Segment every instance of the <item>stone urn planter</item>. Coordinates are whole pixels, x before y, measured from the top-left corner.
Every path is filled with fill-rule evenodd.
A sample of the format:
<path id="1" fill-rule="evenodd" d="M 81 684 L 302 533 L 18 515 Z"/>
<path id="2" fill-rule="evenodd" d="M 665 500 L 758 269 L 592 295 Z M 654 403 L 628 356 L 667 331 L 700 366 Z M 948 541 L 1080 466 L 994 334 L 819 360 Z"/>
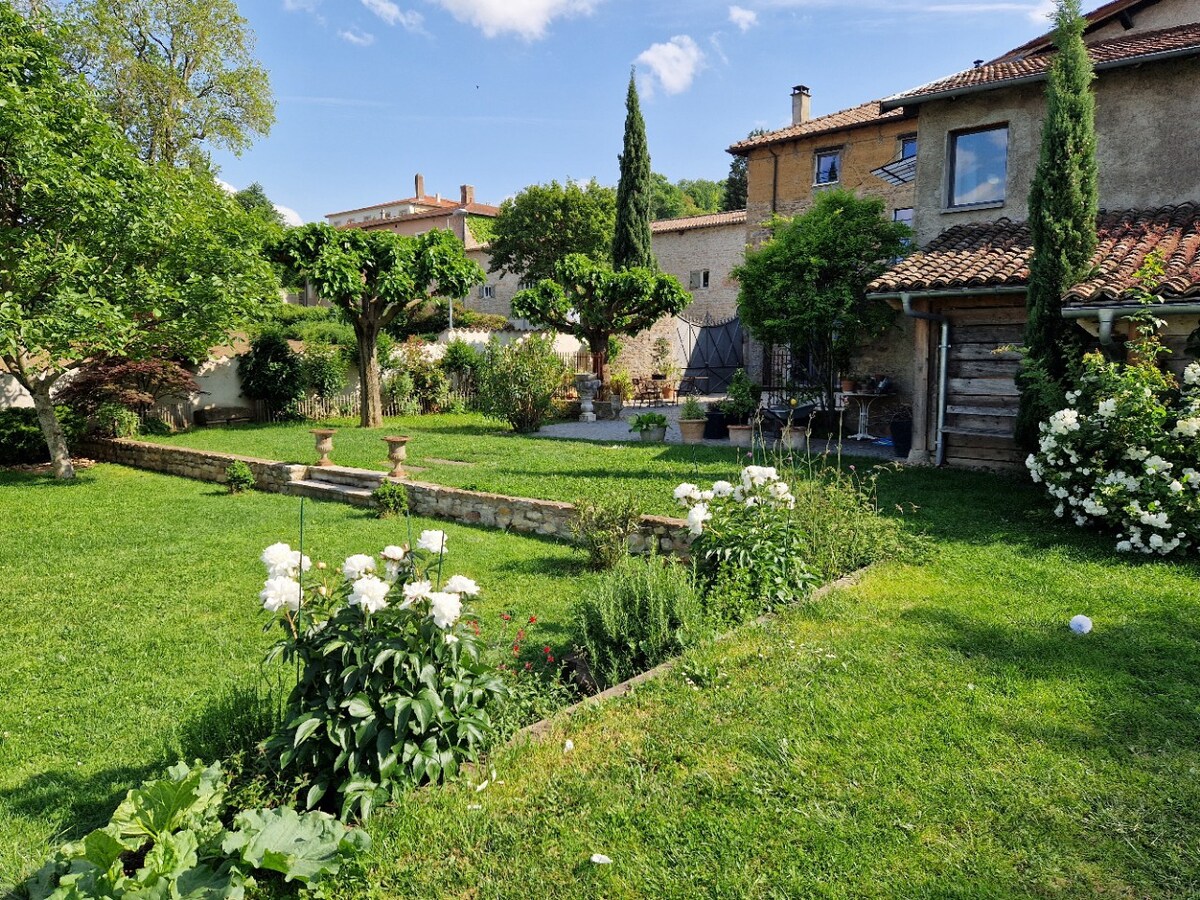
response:
<path id="1" fill-rule="evenodd" d="M 682 443 L 687 444 L 697 444 L 704 440 L 707 418 L 692 419 L 681 419 L 678 422 Z"/>
<path id="2" fill-rule="evenodd" d="M 666 433 L 666 426 L 659 426 L 639 431 L 639 437 L 642 442 L 655 442 L 660 443 L 665 441 Z"/>
<path id="3" fill-rule="evenodd" d="M 396 478 L 403 478 L 406 474 L 402 467 L 407 457 L 406 445 L 411 438 L 407 436 L 386 436 L 381 439 L 388 444 L 388 457 L 393 466 L 389 476 Z"/>
<path id="4" fill-rule="evenodd" d="M 333 466 L 330 456 L 333 450 L 333 436 L 336 432 L 336 429 L 314 429 L 309 432 L 315 436 L 315 448 L 319 456 L 316 466 Z"/>
<path id="5" fill-rule="evenodd" d="M 576 388 L 580 398 L 581 410 L 579 421 L 591 423 L 597 421 L 593 402 L 601 384 L 599 380 L 595 378 L 593 373 L 587 372 L 576 373 L 575 380 Z"/>
<path id="6" fill-rule="evenodd" d="M 729 437 L 731 446 L 742 448 L 751 448 L 753 444 L 753 425 L 731 425 L 728 426 Z"/>
<path id="7" fill-rule="evenodd" d="M 794 426 L 788 426 L 783 428 L 780 435 L 780 444 L 782 448 L 793 450 L 805 450 L 808 445 L 809 432 L 806 427 Z"/>

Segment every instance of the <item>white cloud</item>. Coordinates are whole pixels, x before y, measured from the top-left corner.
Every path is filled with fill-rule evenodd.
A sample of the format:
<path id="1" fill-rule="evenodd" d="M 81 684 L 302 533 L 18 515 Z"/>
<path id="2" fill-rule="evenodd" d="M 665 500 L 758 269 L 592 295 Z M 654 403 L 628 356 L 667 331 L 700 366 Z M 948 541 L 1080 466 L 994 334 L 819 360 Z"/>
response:
<path id="1" fill-rule="evenodd" d="M 433 0 L 459 20 L 480 28 L 488 38 L 510 32 L 529 40 L 535 40 L 544 37 L 547 27 L 554 19 L 568 16 L 590 14 L 600 0 Z"/>
<path id="2" fill-rule="evenodd" d="M 757 13 L 751 10 L 732 4 L 729 8 L 729 20 L 743 32 L 745 32 L 758 23 Z"/>
<path id="3" fill-rule="evenodd" d="M 278 204 L 273 204 L 275 209 L 282 217 L 286 225 L 296 227 L 301 226 L 305 224 L 303 219 L 298 212 L 288 207 Z"/>
<path id="4" fill-rule="evenodd" d="M 219 178 L 215 179 L 217 185 L 225 192 L 232 195 L 237 193 L 237 188 L 225 181 Z"/>
<path id="5" fill-rule="evenodd" d="M 671 38 L 667 43 L 656 43 L 639 55 L 636 61 L 648 67 L 663 89 L 669 94 L 677 94 L 689 88 L 696 75 L 704 66 L 705 56 L 693 39 L 686 35 L 679 35 Z"/>
<path id="6" fill-rule="evenodd" d="M 419 12 L 402 10 L 393 0 L 362 0 L 363 5 L 388 25 L 400 25 L 409 30 L 418 30 L 423 22 L 423 17 Z"/>
<path id="7" fill-rule="evenodd" d="M 342 39 L 357 46 L 364 47 L 373 44 L 375 39 L 371 33 L 363 31 L 353 25 L 351 28 L 339 31 L 338 34 Z"/>

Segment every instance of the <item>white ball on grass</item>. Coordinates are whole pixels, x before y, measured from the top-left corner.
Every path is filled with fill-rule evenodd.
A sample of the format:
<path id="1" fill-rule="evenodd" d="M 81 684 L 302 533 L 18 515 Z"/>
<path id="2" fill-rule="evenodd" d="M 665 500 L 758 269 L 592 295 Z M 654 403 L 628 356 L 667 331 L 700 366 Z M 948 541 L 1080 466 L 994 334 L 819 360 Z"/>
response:
<path id="1" fill-rule="evenodd" d="M 1087 634 L 1092 630 L 1093 624 L 1091 619 L 1084 615 L 1076 615 L 1070 621 L 1069 625 L 1072 631 L 1077 634 Z"/>

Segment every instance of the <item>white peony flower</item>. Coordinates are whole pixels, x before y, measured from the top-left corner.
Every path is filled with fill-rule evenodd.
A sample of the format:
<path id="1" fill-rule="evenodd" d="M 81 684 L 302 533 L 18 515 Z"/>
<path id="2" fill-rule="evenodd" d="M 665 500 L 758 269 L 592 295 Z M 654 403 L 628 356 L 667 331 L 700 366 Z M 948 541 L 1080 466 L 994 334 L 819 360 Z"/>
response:
<path id="1" fill-rule="evenodd" d="M 302 555 L 299 551 L 293 551 L 288 544 L 280 542 L 272 545 L 265 549 L 260 558 L 268 570 L 269 577 L 295 577 L 301 570 L 307 571 L 311 568 L 312 562 L 310 558 Z"/>
<path id="2" fill-rule="evenodd" d="M 730 496 L 734 490 L 734 486 L 729 482 L 724 480 L 720 480 L 713 483 L 712 492 L 715 497 L 721 498 Z"/>
<path id="3" fill-rule="evenodd" d="M 376 563 L 374 557 L 364 554 L 355 554 L 345 560 L 342 567 L 344 578 L 349 582 L 355 582 L 367 573 L 375 571 Z"/>
<path id="4" fill-rule="evenodd" d="M 384 548 L 380 555 L 386 560 L 394 562 L 402 562 L 408 553 L 404 547 L 395 545 L 389 545 Z"/>
<path id="5" fill-rule="evenodd" d="M 476 596 L 479 592 L 479 587 L 475 581 L 462 575 L 455 575 L 448 579 L 445 585 L 445 590 L 452 593 L 463 594 L 471 596 Z"/>
<path id="6" fill-rule="evenodd" d="M 703 523 L 713 517 L 705 503 L 698 503 L 688 512 L 687 521 L 690 533 L 694 536 L 700 535 L 703 530 Z"/>
<path id="7" fill-rule="evenodd" d="M 426 530 L 422 532 L 417 541 L 417 548 L 433 553 L 438 554 L 443 553 L 448 539 L 446 533 L 440 530 Z"/>
<path id="8" fill-rule="evenodd" d="M 351 594 L 347 601 L 349 605 L 362 607 L 367 613 L 374 613 L 386 608 L 388 604 L 386 599 L 391 587 L 387 582 L 373 575 L 365 575 L 354 581 Z"/>
<path id="9" fill-rule="evenodd" d="M 403 587 L 403 592 L 405 596 L 405 600 L 402 605 L 402 608 L 406 608 L 418 600 L 425 599 L 429 597 L 432 591 L 432 584 L 428 581 L 420 581 L 407 584 Z"/>
<path id="10" fill-rule="evenodd" d="M 1192 386 L 1200 386 L 1200 362 L 1193 362 L 1184 369 L 1183 378 L 1184 384 Z"/>
<path id="11" fill-rule="evenodd" d="M 1117 552 L 1126 553 L 1131 552 L 1133 548 L 1131 542 L 1127 540 L 1122 540 L 1117 543 L 1116 548 Z"/>
<path id="12" fill-rule="evenodd" d="M 697 485 L 685 482 L 678 485 L 674 490 L 673 495 L 681 507 L 687 507 L 690 500 L 694 500 L 699 499 L 699 489 Z"/>
<path id="13" fill-rule="evenodd" d="M 451 634 L 445 634 L 444 637 L 445 643 L 449 645 L 453 644 L 458 643 L 460 639 L 456 636 Z"/>
<path id="14" fill-rule="evenodd" d="M 259 595 L 263 608 L 270 612 L 276 612 L 285 607 L 293 612 L 299 610 L 301 591 L 300 584 L 292 578 L 285 576 L 276 576 L 268 579 Z"/>
<path id="15" fill-rule="evenodd" d="M 447 629 L 455 623 L 461 614 L 462 608 L 461 597 L 457 594 L 443 591 L 429 593 L 431 615 L 436 626 L 442 629 Z"/>
<path id="16" fill-rule="evenodd" d="M 1093 624 L 1091 619 L 1084 615 L 1076 615 L 1070 621 L 1069 626 L 1072 631 L 1077 634 L 1087 634 L 1092 630 Z"/>
<path id="17" fill-rule="evenodd" d="M 1109 398 L 1100 402 L 1097 407 L 1097 414 L 1103 418 L 1109 418 L 1116 414 L 1117 406 L 1117 400 L 1114 398 Z"/>

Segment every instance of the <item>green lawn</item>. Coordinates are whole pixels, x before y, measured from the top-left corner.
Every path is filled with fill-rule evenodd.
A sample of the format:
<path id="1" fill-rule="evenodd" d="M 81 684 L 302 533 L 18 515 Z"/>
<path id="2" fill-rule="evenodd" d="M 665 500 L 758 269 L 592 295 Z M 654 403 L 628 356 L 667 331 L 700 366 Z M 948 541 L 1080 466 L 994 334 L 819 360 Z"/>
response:
<path id="1" fill-rule="evenodd" d="M 858 585 L 690 654 L 675 672 L 627 697 L 563 722 L 544 744 L 506 748 L 493 761 L 499 779 L 478 793 L 470 782 L 422 792 L 374 819 L 365 880 L 339 886 L 342 897 L 605 898 L 665 897 L 1190 897 L 1200 887 L 1200 566 L 1128 559 L 1052 518 L 1030 486 L 1011 478 L 908 469 L 884 475 L 879 491 L 888 509 L 903 502 L 906 529 L 929 536 L 931 547 L 921 563 L 882 564 Z M 294 535 L 297 501 L 273 495 L 227 498 L 208 485 L 101 465 L 74 487 L 0 473 L 0 611 L 5 623 L 0 668 L 7 676 L 0 709 L 0 886 L 40 863 L 59 827 L 76 833 L 106 814 L 121 791 L 168 760 L 179 724 L 201 716 L 220 688 L 254 676 L 265 643 L 254 595 L 261 577 L 255 557 L 263 544 Z M 561 626 L 570 597 L 588 588 L 576 555 L 559 545 L 448 525 L 456 566 L 489 589 L 484 612 L 534 612 Z M 313 556 L 329 558 L 382 544 L 396 528 L 348 508 L 313 504 L 308 525 Z M 580 444 L 533 440 L 548 467 L 555 446 L 567 473 Z M 1075 637 L 1065 623 L 1081 611 L 1096 620 L 1093 634 Z M 611 867 L 589 864 L 593 852 L 613 858 Z"/>
<path id="2" fill-rule="evenodd" d="M 737 450 L 726 447 L 605 443 L 517 435 L 476 414 L 390 418 L 382 429 L 361 429 L 347 421 L 338 426 L 333 457 L 336 464 L 382 470 L 390 468 L 382 435 L 405 434 L 413 437 L 408 446 L 409 463 L 423 470 L 412 473 L 415 479 L 470 489 L 569 502 L 619 492 L 640 497 L 647 512 L 677 516 L 679 510 L 670 493 L 679 481 L 725 478 L 738 467 Z M 239 426 L 205 429 L 147 440 L 290 462 L 315 462 L 310 424 L 293 425 Z"/>
<path id="3" fill-rule="evenodd" d="M 275 636 L 262 631 L 267 618 L 256 601 L 264 574 L 257 555 L 278 539 L 297 544 L 298 499 L 257 493 L 233 497 L 212 485 L 111 466 L 96 466 L 70 485 L 0 471 L 0 619 L 3 623 L 0 662 L 0 892 L 41 863 L 62 829 L 74 835 L 107 819 L 118 797 L 149 773 L 157 772 L 177 753 L 178 729 L 203 717 L 225 688 L 257 681 L 262 655 Z M 447 570 L 474 577 L 485 591 L 474 606 L 483 625 L 498 629 L 500 612 L 540 618 L 538 637 L 560 652 L 569 648 L 568 606 L 593 576 L 582 571 L 583 556 L 558 543 L 416 519 L 413 528 L 444 527 L 448 534 Z M 377 553 L 385 544 L 408 540 L 404 522 L 380 521 L 348 506 L 307 502 L 305 546 L 312 558 L 336 564 L 353 552 Z"/>

